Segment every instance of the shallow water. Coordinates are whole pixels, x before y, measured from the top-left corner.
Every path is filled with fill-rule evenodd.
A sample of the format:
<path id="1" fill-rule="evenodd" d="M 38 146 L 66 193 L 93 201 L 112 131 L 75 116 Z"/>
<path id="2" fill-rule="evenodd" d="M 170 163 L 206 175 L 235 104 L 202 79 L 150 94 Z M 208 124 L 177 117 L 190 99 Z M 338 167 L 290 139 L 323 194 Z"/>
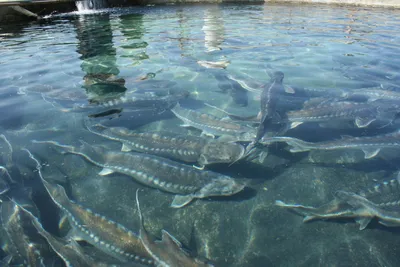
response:
<path id="1" fill-rule="evenodd" d="M 96 175 L 101 169 L 75 155 L 65 155 L 48 145 L 32 144 L 31 140 L 55 140 L 61 143 L 78 145 L 81 139 L 119 150 L 121 145 L 92 134 L 85 129 L 83 119 L 88 114 L 71 110 L 72 106 L 137 90 L 156 91 L 165 88 L 169 90 L 188 90 L 191 94 L 184 106 L 223 117 L 222 113 L 203 104 L 207 103 L 239 115 L 258 114 L 260 96 L 242 89 L 222 91 L 228 83 L 225 75 L 239 75 L 243 80 L 267 84 L 270 79 L 267 73 L 277 69 L 285 73 L 284 85 L 315 90 L 325 97 L 338 90 L 351 90 L 368 87 L 379 87 L 392 90 L 400 89 L 400 11 L 390 9 L 301 5 L 267 5 L 232 5 L 160 6 L 102 10 L 89 14 L 72 13 L 55 15 L 38 22 L 0 26 L 0 129 L 12 146 L 13 151 L 1 140 L 0 165 L 7 166 L 13 179 L 34 190 L 33 198 L 41 211 L 43 224 L 56 235 L 58 215 L 40 186 L 33 164 L 20 148 L 28 148 L 44 165 L 44 175 L 66 187 L 71 198 L 138 233 L 139 221 L 135 204 L 135 190 L 142 187 L 141 203 L 147 229 L 159 238 L 161 229 L 166 229 L 186 246 L 221 266 L 399 266 L 399 228 L 387 228 L 375 223 L 361 232 L 353 220 L 302 222 L 302 217 L 274 205 L 275 200 L 319 206 L 331 200 L 336 190 L 358 191 L 379 181 L 397 177 L 399 150 L 389 150 L 367 161 L 360 150 L 324 151 L 292 154 L 279 145 L 271 146 L 265 161 L 241 161 L 231 166 L 221 164 L 208 168 L 246 181 L 248 188 L 239 195 L 197 200 L 182 209 L 169 208 L 173 195 L 143 186 L 122 175 L 102 176 Z M 162 130 L 199 135 L 199 131 L 180 127 L 181 123 L 170 111 L 160 112 L 136 111 L 127 106 L 121 114 L 93 120 L 104 124 L 142 130 Z M 372 135 L 398 130 L 396 125 L 358 129 L 326 128 L 308 124 L 292 130 L 288 135 L 312 141 L 335 139 L 343 134 Z M 201 61 L 230 61 L 225 69 L 205 68 L 197 63 Z M 298 109 L 297 102 L 293 98 L 283 110 Z"/>

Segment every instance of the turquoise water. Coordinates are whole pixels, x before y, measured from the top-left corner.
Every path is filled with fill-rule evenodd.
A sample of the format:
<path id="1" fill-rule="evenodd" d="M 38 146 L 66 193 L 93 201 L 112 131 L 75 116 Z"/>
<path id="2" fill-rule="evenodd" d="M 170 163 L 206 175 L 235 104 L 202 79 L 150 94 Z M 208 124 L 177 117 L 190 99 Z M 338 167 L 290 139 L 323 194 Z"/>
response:
<path id="1" fill-rule="evenodd" d="M 223 118 L 227 115 L 204 104 L 204 102 L 241 116 L 256 115 L 260 108 L 259 94 L 247 91 L 236 84 L 233 88 L 227 75 L 232 75 L 249 84 L 263 85 L 269 82 L 268 72 L 279 70 L 285 73 L 284 84 L 296 92 L 280 102 L 279 111 L 297 110 L 314 93 L 327 98 L 339 91 L 373 87 L 399 92 L 400 84 L 400 10 L 349 7 L 278 5 L 261 5 L 242 5 L 156 6 L 101 10 L 86 14 L 75 13 L 59 14 L 37 22 L 0 26 L 0 130 L 12 147 L 1 140 L 0 165 L 5 166 L 15 182 L 4 198 L 20 196 L 19 188 L 32 188 L 32 199 L 39 208 L 41 220 L 47 230 L 56 236 L 64 236 L 58 229 L 57 221 L 61 215 L 41 185 L 34 163 L 22 149 L 27 147 L 43 164 L 44 178 L 63 185 L 72 200 L 138 233 L 139 221 L 135 199 L 136 188 L 142 188 L 140 200 L 147 230 L 160 239 L 161 229 L 167 230 L 190 250 L 220 266 L 399 266 L 399 227 L 387 228 L 375 222 L 361 232 L 354 220 L 333 220 L 302 223 L 303 217 L 274 205 L 276 200 L 318 206 L 331 201 L 336 190 L 356 192 L 397 176 L 399 150 L 388 149 L 368 161 L 360 150 L 316 151 L 292 154 L 281 144 L 259 149 L 269 154 L 265 159 L 241 160 L 233 165 L 219 164 L 205 168 L 246 182 L 247 188 L 235 196 L 199 199 L 180 209 L 170 208 L 173 195 L 141 185 L 124 175 L 99 176 L 100 168 L 75 155 L 61 153 L 51 145 L 35 144 L 31 140 L 52 140 L 64 144 L 79 146 L 81 140 L 120 151 L 120 144 L 90 133 L 83 124 L 88 112 L 78 112 L 74 107 L 123 95 L 134 91 L 163 93 L 186 90 L 191 94 L 183 103 L 187 107 Z M 144 131 L 169 131 L 199 136 L 200 131 L 180 127 L 182 122 L 167 110 L 145 110 L 126 105 L 121 113 L 92 118 L 90 122 Z M 372 136 L 397 130 L 398 124 L 380 125 L 359 129 L 343 124 L 330 127 L 307 124 L 289 131 L 286 135 L 312 141 L 338 139 L 341 135 Z M 226 62 L 226 68 L 206 68 L 197 61 Z M 51 263 L 57 256 L 49 252 L 45 258 Z M 8 243 L 6 235 L 2 233 L 1 243 Z M 62 266 L 61 260 L 55 260 L 57 266 Z M 3 255 L 10 253 L 5 247 Z"/>

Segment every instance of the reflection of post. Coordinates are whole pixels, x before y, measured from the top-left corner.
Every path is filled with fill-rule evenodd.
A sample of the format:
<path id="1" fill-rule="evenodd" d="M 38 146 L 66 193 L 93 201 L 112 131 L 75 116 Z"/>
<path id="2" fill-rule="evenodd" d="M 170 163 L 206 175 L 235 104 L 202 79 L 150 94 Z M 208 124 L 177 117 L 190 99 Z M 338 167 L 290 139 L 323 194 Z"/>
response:
<path id="1" fill-rule="evenodd" d="M 221 50 L 220 46 L 224 40 L 224 23 L 222 13 L 219 6 L 215 5 L 206 9 L 204 16 L 204 25 L 202 29 L 205 34 L 205 46 L 207 51 L 209 52 L 217 50 Z"/>
<path id="2" fill-rule="evenodd" d="M 120 93 L 126 91 L 124 79 L 115 77 L 120 73 L 116 63 L 116 50 L 113 45 L 112 36 L 113 36 L 108 13 L 103 15 L 90 16 L 83 16 L 81 15 L 74 25 L 76 25 L 77 37 L 79 41 L 77 52 L 81 55 L 80 59 L 82 59 L 81 68 L 86 74 L 84 78 L 85 83 L 85 87 L 90 98 L 95 98 L 99 96 L 111 93 Z"/>
<path id="3" fill-rule="evenodd" d="M 146 53 L 146 48 L 149 44 L 142 39 L 145 30 L 143 26 L 143 14 L 129 14 L 127 15 L 121 15 L 119 18 L 119 28 L 121 32 L 125 38 L 122 43 L 120 47 L 123 51 L 121 57 L 128 57 L 134 61 L 133 65 L 137 65 L 141 63 L 141 61 L 150 58 Z"/>

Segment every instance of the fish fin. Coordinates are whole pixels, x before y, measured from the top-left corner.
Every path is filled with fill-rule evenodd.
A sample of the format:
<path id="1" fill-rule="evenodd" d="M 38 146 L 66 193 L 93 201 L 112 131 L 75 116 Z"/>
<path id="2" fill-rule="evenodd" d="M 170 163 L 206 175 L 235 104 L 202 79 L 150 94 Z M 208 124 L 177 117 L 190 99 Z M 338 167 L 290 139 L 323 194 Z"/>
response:
<path id="1" fill-rule="evenodd" d="M 371 222 L 372 218 L 368 217 L 359 217 L 354 220 L 359 224 L 359 228 L 360 230 L 364 230 L 368 225 Z"/>
<path id="2" fill-rule="evenodd" d="M 236 142 L 237 140 L 232 136 L 226 135 L 222 135 L 224 136 L 220 136 L 218 139 L 218 141 L 225 142 Z"/>
<path id="3" fill-rule="evenodd" d="M 228 116 L 221 118 L 221 121 L 231 121 L 231 118 Z"/>
<path id="4" fill-rule="evenodd" d="M 365 159 L 369 159 L 374 157 L 380 152 L 380 148 L 376 149 L 372 148 L 365 148 L 361 150 L 363 151 L 365 155 L 364 157 Z"/>
<path id="5" fill-rule="evenodd" d="M 213 138 L 214 139 L 215 139 L 215 135 L 212 134 L 207 132 L 203 131 L 200 136 L 204 136 Z"/>
<path id="6" fill-rule="evenodd" d="M 74 228 L 71 228 L 71 229 L 67 234 L 65 237 L 66 240 L 83 241 L 85 241 L 85 239 L 79 231 Z"/>
<path id="7" fill-rule="evenodd" d="M 312 215 L 308 215 L 304 217 L 303 220 L 304 224 L 306 222 L 308 222 L 315 219 L 317 217 Z"/>
<path id="8" fill-rule="evenodd" d="M 132 151 L 132 147 L 129 145 L 125 143 L 123 143 L 121 149 L 122 152 L 128 152 Z"/>
<path id="9" fill-rule="evenodd" d="M 193 127 L 191 125 L 187 124 L 181 124 L 180 127 L 188 128 L 189 127 Z"/>
<path id="10" fill-rule="evenodd" d="M 182 247 L 182 245 L 180 241 L 179 241 L 167 231 L 163 229 L 161 230 L 162 234 L 162 238 L 161 243 L 162 243 L 167 246 L 172 246 L 178 248 L 176 249 L 181 249 Z"/>
<path id="11" fill-rule="evenodd" d="M 257 120 L 261 121 L 262 117 L 262 112 L 261 111 L 259 112 L 258 113 L 256 117 Z"/>
<path id="12" fill-rule="evenodd" d="M 374 121 L 376 120 L 376 118 L 366 117 L 358 117 L 355 119 L 355 123 L 358 128 L 364 128 L 368 126 Z"/>
<path id="13" fill-rule="evenodd" d="M 294 94 L 295 92 L 294 88 L 293 88 L 289 86 L 284 86 L 284 88 L 285 92 L 290 94 Z"/>
<path id="14" fill-rule="evenodd" d="M 341 137 L 341 139 L 345 139 L 354 138 L 352 136 L 348 135 L 340 135 Z"/>
<path id="15" fill-rule="evenodd" d="M 290 125 L 290 129 L 296 128 L 298 126 L 304 123 L 302 122 L 292 122 Z"/>
<path id="16" fill-rule="evenodd" d="M 103 168 L 98 174 L 102 176 L 105 176 L 113 173 L 114 171 L 111 169 L 107 168 Z"/>
<path id="17" fill-rule="evenodd" d="M 174 198 L 173 202 L 171 203 L 171 207 L 176 208 L 180 208 L 187 205 L 187 204 L 191 202 L 194 198 L 192 195 L 176 195 Z"/>

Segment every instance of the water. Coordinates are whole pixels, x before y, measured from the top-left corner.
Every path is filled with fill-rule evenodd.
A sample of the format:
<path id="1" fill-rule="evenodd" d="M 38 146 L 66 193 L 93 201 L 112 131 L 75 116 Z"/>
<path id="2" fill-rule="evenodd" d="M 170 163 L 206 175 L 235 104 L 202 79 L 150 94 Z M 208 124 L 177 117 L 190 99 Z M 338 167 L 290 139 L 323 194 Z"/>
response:
<path id="1" fill-rule="evenodd" d="M 259 96 L 245 90 L 230 87 L 226 75 L 234 75 L 248 82 L 269 83 L 268 71 L 279 70 L 285 73 L 284 84 L 296 88 L 317 89 L 324 98 L 342 89 L 351 90 L 368 87 L 380 87 L 396 91 L 400 86 L 399 68 L 400 64 L 400 14 L 397 10 L 348 7 L 277 5 L 231 5 L 185 6 L 176 5 L 99 10 L 92 14 L 70 13 L 50 17 L 43 21 L 25 24 L 8 25 L 0 30 L 0 128 L 14 149 L 12 154 L 6 142 L 1 142 L 1 165 L 6 166 L 14 180 L 34 190 L 33 198 L 41 211 L 42 222 L 50 232 L 58 235 L 56 210 L 39 184 L 33 163 L 21 148 L 28 148 L 43 163 L 44 177 L 66 186 L 69 195 L 79 203 L 137 232 L 140 226 L 135 204 L 135 188 L 143 188 L 140 198 L 146 226 L 151 233 L 160 237 L 160 229 L 166 229 L 186 246 L 221 266 L 399 266 L 398 228 L 387 228 L 375 223 L 361 232 L 354 220 L 320 221 L 302 224 L 302 217 L 274 205 L 275 200 L 319 206 L 333 199 L 333 193 L 337 190 L 356 192 L 379 181 L 397 177 L 399 150 L 385 150 L 375 158 L 366 161 L 361 150 L 316 151 L 308 153 L 291 154 L 281 144 L 270 146 L 268 155 L 261 163 L 256 159 L 251 162 L 241 161 L 231 166 L 223 165 L 212 166 L 208 168 L 246 181 L 248 188 L 239 195 L 198 200 L 181 209 L 169 208 L 173 195 L 139 185 L 124 175 L 97 176 L 101 169 L 75 155 L 65 155 L 50 145 L 34 144 L 30 140 L 54 140 L 64 144 L 80 145 L 79 140 L 100 144 L 119 150 L 121 145 L 90 133 L 84 128 L 83 119 L 88 113 L 71 111 L 72 107 L 128 93 L 136 89 L 144 91 L 175 90 L 187 90 L 192 94 L 184 105 L 222 117 L 226 116 L 213 108 L 205 106 L 204 102 L 238 115 L 255 115 L 259 110 Z M 139 111 L 127 106 L 121 113 L 91 120 L 97 123 L 143 130 L 163 130 L 198 135 L 200 131 L 179 127 L 182 123 L 169 111 L 157 112 Z M 343 124 L 328 128 L 313 124 L 303 124 L 286 135 L 312 141 L 338 139 L 342 134 L 373 135 L 397 130 L 396 123 L 385 127 L 375 126 L 359 129 L 349 128 Z M 201 61 L 230 61 L 226 69 L 210 69 L 197 64 Z M 282 107 L 283 111 L 302 108 L 303 94 Z"/>

